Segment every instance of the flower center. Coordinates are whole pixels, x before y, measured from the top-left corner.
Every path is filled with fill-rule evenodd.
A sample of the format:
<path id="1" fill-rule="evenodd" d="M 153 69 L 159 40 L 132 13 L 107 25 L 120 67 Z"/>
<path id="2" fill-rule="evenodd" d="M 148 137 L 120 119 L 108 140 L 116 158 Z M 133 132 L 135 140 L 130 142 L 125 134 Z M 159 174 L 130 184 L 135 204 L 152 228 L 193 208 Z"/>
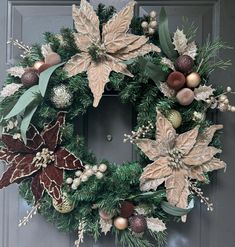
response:
<path id="1" fill-rule="evenodd" d="M 181 159 L 182 159 L 183 155 L 181 151 L 175 148 L 171 150 L 168 153 L 170 157 L 170 161 L 169 166 L 173 168 L 178 169 L 182 167 L 183 165 L 183 163 Z"/>
<path id="2" fill-rule="evenodd" d="M 33 162 L 37 167 L 41 167 L 46 168 L 48 164 L 52 163 L 55 159 L 54 153 L 53 152 L 48 150 L 48 148 L 43 148 L 42 151 L 37 153 L 33 160 Z"/>
<path id="3" fill-rule="evenodd" d="M 99 62 L 106 56 L 106 50 L 103 44 L 101 44 L 93 43 L 88 49 L 88 53 L 89 53 L 93 61 L 98 63 Z"/>

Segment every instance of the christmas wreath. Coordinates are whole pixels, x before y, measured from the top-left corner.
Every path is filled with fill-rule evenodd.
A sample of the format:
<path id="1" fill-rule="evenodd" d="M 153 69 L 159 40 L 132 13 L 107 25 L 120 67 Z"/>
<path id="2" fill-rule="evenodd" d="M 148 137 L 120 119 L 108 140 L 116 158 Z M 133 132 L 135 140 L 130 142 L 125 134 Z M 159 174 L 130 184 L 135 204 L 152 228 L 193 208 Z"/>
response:
<path id="1" fill-rule="evenodd" d="M 72 13 L 76 30 L 64 28 L 59 34 L 45 33 L 45 44 L 30 47 L 19 41 L 13 39 L 8 42 L 22 49 L 22 59 L 16 66 L 8 69 L 8 76 L 1 92 L 0 114 L 1 134 L 1 145 L 0 158 L 8 165 L 0 181 L 0 189 L 14 183 L 18 183 L 21 196 L 33 207 L 27 216 L 20 221 L 19 226 L 26 225 L 37 211 L 62 231 L 71 232 L 78 231 L 77 247 L 83 242 L 84 234 L 91 235 L 96 240 L 104 233 L 112 232 L 118 242 L 125 246 L 136 247 L 152 246 L 150 236 L 156 241 L 158 246 L 163 246 L 166 240 L 166 225 L 169 221 L 180 219 L 186 222 L 186 216 L 193 209 L 195 197 L 205 204 L 208 210 L 213 210 L 213 205 L 199 187 L 210 182 L 210 172 L 227 167 L 219 157 L 220 150 L 219 132 L 223 125 L 214 124 L 205 117 L 209 109 L 235 112 L 235 107 L 230 105 L 227 94 L 232 93 L 230 86 L 225 90 L 210 84 L 209 75 L 217 68 L 225 69 L 231 63 L 217 58 L 218 50 L 231 48 L 221 41 L 208 39 L 204 45 L 199 48 L 193 40 L 196 34 L 196 27 L 186 22 L 183 29 L 177 29 L 172 35 L 169 31 L 166 11 L 162 8 L 158 17 L 155 11 L 142 18 L 133 18 L 135 2 L 131 2 L 116 14 L 114 8 L 100 5 L 96 12 L 86 0 L 81 0 L 80 8 L 73 6 Z M 124 135 L 124 142 L 129 141 L 134 144 L 139 155 L 139 160 L 117 166 L 105 160 L 99 161 L 87 149 L 85 140 L 77 133 L 74 127 L 78 116 L 86 113 L 88 107 L 98 107 L 107 82 L 112 89 L 117 91 L 123 103 L 132 103 L 137 115 L 137 124 L 132 133 Z"/>

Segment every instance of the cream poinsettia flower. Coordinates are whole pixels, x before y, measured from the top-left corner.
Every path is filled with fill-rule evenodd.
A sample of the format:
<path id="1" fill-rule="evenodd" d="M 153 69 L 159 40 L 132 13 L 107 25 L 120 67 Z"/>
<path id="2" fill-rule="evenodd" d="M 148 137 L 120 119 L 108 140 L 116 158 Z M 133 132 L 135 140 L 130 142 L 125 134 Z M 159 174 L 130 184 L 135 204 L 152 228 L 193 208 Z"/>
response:
<path id="1" fill-rule="evenodd" d="M 211 146 L 208 146 L 212 140 L 215 132 L 223 127 L 222 125 L 213 125 L 209 127 L 200 135 L 197 127 L 187 132 L 178 135 L 170 122 L 157 110 L 156 131 L 156 140 L 144 139 L 138 139 L 134 142 L 153 163 L 152 163 L 145 167 L 140 179 L 141 185 L 141 190 L 157 189 L 157 187 L 163 183 L 165 183 L 167 199 L 172 205 L 182 208 L 187 208 L 188 204 L 188 197 L 190 193 L 189 186 L 189 179 L 194 179 L 200 181 L 206 181 L 205 173 L 215 170 L 225 168 L 225 163 L 222 161 L 214 157 L 214 155 L 221 152 L 221 150 Z"/>
<path id="2" fill-rule="evenodd" d="M 133 76 L 127 69 L 127 65 L 121 62 L 132 59 L 138 56 L 142 56 L 152 51 L 160 52 L 159 47 L 148 43 L 148 38 L 144 36 L 139 36 L 127 33 L 134 13 L 134 9 L 135 1 L 131 2 L 117 14 L 112 17 L 102 28 L 102 33 L 100 33 L 100 23 L 98 17 L 90 4 L 85 0 L 81 0 L 80 8 L 78 9 L 74 4 L 73 9 L 73 17 L 77 33 L 74 34 L 77 47 L 82 51 L 72 57 L 65 66 L 65 69 L 70 77 L 86 71 L 88 75 L 89 86 L 94 96 L 94 101 L 93 105 L 96 107 L 100 100 L 104 91 L 105 84 L 109 81 L 109 76 L 111 71 L 124 74 L 129 76 Z"/>

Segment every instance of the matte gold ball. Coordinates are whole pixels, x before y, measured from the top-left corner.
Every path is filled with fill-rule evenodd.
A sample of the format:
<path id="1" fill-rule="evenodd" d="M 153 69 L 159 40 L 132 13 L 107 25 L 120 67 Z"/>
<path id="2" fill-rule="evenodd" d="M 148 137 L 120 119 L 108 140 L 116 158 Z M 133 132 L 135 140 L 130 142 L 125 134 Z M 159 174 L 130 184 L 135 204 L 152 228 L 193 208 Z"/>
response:
<path id="1" fill-rule="evenodd" d="M 61 62 L 61 58 L 60 55 L 54 52 L 52 52 L 48 54 L 45 58 L 45 63 L 50 65 L 51 66 L 58 64 Z"/>
<path id="2" fill-rule="evenodd" d="M 156 30 L 152 28 L 149 28 L 148 31 L 149 34 L 152 35 L 154 34 Z"/>
<path id="3" fill-rule="evenodd" d="M 201 79 L 200 75 L 196 72 L 193 72 L 189 74 L 186 78 L 186 85 L 191 88 L 195 88 L 196 87 L 200 84 L 201 80 Z"/>
<path id="4" fill-rule="evenodd" d="M 62 203 L 60 204 L 58 204 L 56 200 L 53 199 L 53 205 L 56 211 L 58 211 L 60 213 L 65 214 L 70 212 L 74 210 L 75 207 L 74 202 L 71 201 L 68 197 L 67 193 L 64 193 L 62 197 Z"/>
<path id="5" fill-rule="evenodd" d="M 172 126 L 176 129 L 180 127 L 182 123 L 182 117 L 180 113 L 181 112 L 179 112 L 175 110 L 171 110 L 167 116 L 167 119 L 171 122 Z"/>
<path id="6" fill-rule="evenodd" d="M 147 29 L 149 24 L 147 23 L 149 22 L 144 21 L 141 23 L 141 27 L 144 29 Z"/>
<path id="7" fill-rule="evenodd" d="M 114 221 L 114 226 L 119 230 L 125 230 L 128 226 L 128 220 L 125 218 L 121 217 L 117 217 Z"/>
<path id="8" fill-rule="evenodd" d="M 149 13 L 149 16 L 152 18 L 156 18 L 157 16 L 157 12 L 153 10 Z"/>
<path id="9" fill-rule="evenodd" d="M 181 89 L 177 94 L 176 97 L 180 105 L 186 106 L 191 104 L 193 102 L 194 98 L 194 93 L 191 89 L 187 88 L 185 88 Z"/>
<path id="10" fill-rule="evenodd" d="M 150 27 L 154 29 L 158 28 L 157 27 L 157 21 L 153 20 L 155 21 L 151 21 L 149 24 L 149 28 Z"/>
<path id="11" fill-rule="evenodd" d="M 39 70 L 40 67 L 45 64 L 44 61 L 38 61 L 34 63 L 33 67 L 35 70 Z"/>

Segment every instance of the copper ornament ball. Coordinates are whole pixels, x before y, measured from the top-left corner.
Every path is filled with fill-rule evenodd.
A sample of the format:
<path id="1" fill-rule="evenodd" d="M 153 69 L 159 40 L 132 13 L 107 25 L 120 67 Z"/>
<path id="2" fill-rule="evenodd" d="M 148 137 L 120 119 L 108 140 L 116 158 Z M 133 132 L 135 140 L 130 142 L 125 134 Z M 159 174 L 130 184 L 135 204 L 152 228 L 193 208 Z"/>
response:
<path id="1" fill-rule="evenodd" d="M 186 55 L 182 55 L 178 57 L 175 63 L 176 70 L 177 70 L 185 74 L 187 74 L 191 72 L 192 72 L 194 64 L 194 62 L 192 58 L 190 56 Z"/>
<path id="2" fill-rule="evenodd" d="M 26 73 L 25 71 L 21 77 L 21 80 L 22 84 L 26 87 L 30 87 L 35 85 L 37 84 L 39 79 L 37 73 L 33 70 L 27 70 Z"/>
<path id="3" fill-rule="evenodd" d="M 50 65 L 51 66 L 57 65 L 57 64 L 61 63 L 61 59 L 60 55 L 54 52 L 52 52 L 48 54 L 45 58 L 45 63 Z"/>
<path id="4" fill-rule="evenodd" d="M 119 230 L 125 230 L 128 226 L 128 220 L 126 218 L 120 217 L 116 217 L 118 218 L 115 218 L 114 222 L 114 226 Z"/>
<path id="5" fill-rule="evenodd" d="M 39 70 L 40 67 L 46 63 L 43 61 L 36 61 L 33 66 L 33 67 L 35 70 Z"/>
<path id="6" fill-rule="evenodd" d="M 51 65 L 44 63 L 38 70 L 38 72 L 39 74 L 51 67 Z"/>
<path id="7" fill-rule="evenodd" d="M 194 98 L 194 93 L 191 89 L 187 88 L 184 88 L 178 92 L 176 96 L 177 99 L 180 105 L 185 106 L 189 105 L 193 102 Z"/>
<path id="8" fill-rule="evenodd" d="M 131 217 L 129 221 L 131 230 L 136 233 L 143 233 L 147 228 L 147 222 L 144 216 L 142 215 L 138 215 Z"/>
<path id="9" fill-rule="evenodd" d="M 178 90 L 182 88 L 185 84 L 186 79 L 185 78 L 184 74 L 180 73 L 182 72 L 175 71 L 171 73 L 170 73 L 167 79 L 167 83 L 169 87 L 175 90 Z"/>
<path id="10" fill-rule="evenodd" d="M 200 83 L 201 82 L 201 78 L 199 74 L 197 72 L 193 72 L 189 74 L 186 78 L 186 83 L 188 87 L 193 88 L 197 87 Z"/>

